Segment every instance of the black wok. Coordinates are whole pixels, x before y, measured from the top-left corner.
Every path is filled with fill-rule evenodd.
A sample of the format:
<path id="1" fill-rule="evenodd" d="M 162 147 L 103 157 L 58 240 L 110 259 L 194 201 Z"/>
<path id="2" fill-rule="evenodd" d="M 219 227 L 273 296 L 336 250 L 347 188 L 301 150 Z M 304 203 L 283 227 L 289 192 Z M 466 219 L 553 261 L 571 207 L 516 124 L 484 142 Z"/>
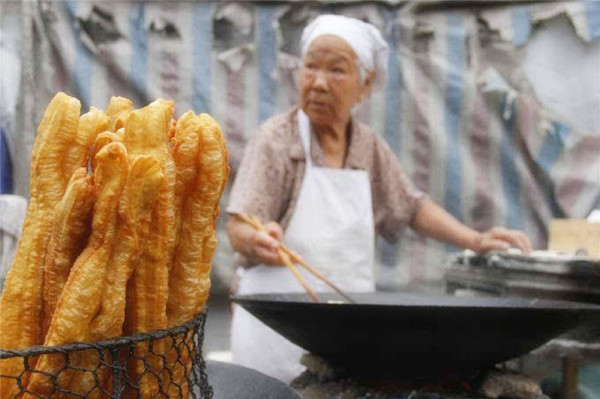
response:
<path id="1" fill-rule="evenodd" d="M 341 303 L 336 295 L 321 294 L 324 303 L 314 303 L 305 294 L 260 294 L 234 297 L 233 300 L 266 324 L 296 344 L 347 370 L 363 373 L 397 373 L 426 376 L 453 373 L 466 373 L 490 367 L 497 363 L 526 353 L 591 318 L 600 318 L 600 306 L 588 304 L 534 299 L 438 296 L 434 297 L 410 294 L 373 293 L 369 294 L 352 294 L 357 304 Z"/>

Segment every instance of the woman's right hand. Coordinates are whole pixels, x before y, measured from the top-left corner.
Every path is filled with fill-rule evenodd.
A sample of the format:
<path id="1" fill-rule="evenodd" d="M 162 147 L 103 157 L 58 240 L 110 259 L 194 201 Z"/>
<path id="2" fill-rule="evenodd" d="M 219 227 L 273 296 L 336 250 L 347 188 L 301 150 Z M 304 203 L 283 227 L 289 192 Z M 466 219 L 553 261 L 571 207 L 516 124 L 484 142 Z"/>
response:
<path id="1" fill-rule="evenodd" d="M 273 221 L 264 225 L 268 232 L 256 231 L 249 237 L 248 248 L 248 253 L 249 257 L 258 263 L 273 266 L 283 266 L 282 262 L 279 256 L 279 246 L 283 237 L 283 231 L 281 227 L 278 223 Z"/>
<path id="2" fill-rule="evenodd" d="M 241 220 L 236 214 L 232 214 L 228 221 L 227 226 L 230 241 L 235 250 L 247 258 L 254 264 L 261 264 L 273 266 L 282 266 L 283 264 L 278 254 L 279 246 L 283 237 L 283 230 L 279 224 L 273 221 L 265 224 L 266 232 L 258 231 Z"/>

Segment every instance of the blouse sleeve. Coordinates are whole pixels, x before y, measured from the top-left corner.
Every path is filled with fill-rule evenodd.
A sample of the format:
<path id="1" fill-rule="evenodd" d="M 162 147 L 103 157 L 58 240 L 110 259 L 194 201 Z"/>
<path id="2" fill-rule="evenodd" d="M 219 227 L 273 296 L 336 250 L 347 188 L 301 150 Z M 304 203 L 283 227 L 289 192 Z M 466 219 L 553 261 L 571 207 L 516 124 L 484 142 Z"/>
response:
<path id="1" fill-rule="evenodd" d="M 281 140 L 277 140 L 276 133 L 260 128 L 247 145 L 230 193 L 229 203 L 227 213 L 240 213 L 256 215 L 264 222 L 275 220 L 279 221 L 284 210 L 283 207 L 290 193 L 286 193 L 285 186 L 287 170 L 287 158 L 282 155 L 288 152 L 283 150 Z"/>
<path id="2" fill-rule="evenodd" d="M 377 232 L 390 242 L 398 239 L 404 230 L 412 221 L 415 215 L 427 197 L 423 192 L 417 189 L 405 172 L 398 158 L 382 139 L 376 138 L 372 181 L 373 187 L 374 214 Z"/>

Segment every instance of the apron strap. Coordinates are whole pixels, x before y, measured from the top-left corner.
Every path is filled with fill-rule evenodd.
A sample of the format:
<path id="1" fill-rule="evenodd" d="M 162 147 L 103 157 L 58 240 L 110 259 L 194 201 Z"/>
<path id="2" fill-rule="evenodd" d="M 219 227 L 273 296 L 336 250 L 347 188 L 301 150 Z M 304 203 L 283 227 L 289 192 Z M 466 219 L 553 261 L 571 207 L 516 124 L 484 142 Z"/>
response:
<path id="1" fill-rule="evenodd" d="M 299 109 L 297 114 L 298 124 L 299 131 L 303 149 L 305 154 L 306 161 L 306 165 L 307 169 L 312 167 L 312 161 L 310 153 L 310 122 L 308 117 L 301 108 Z"/>

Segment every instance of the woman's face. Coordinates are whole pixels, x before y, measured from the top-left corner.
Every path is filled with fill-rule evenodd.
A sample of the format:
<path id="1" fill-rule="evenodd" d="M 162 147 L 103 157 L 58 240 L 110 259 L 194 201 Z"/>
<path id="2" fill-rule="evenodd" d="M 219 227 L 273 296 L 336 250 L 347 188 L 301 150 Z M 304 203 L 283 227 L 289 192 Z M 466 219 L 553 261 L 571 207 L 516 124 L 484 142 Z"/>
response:
<path id="1" fill-rule="evenodd" d="M 340 122 L 344 123 L 349 120 L 352 107 L 366 94 L 370 85 L 370 77 L 364 85 L 361 79 L 356 54 L 346 41 L 333 35 L 318 36 L 311 44 L 304 59 L 300 75 L 301 99 L 301 107 L 313 124 L 326 125 Z"/>

